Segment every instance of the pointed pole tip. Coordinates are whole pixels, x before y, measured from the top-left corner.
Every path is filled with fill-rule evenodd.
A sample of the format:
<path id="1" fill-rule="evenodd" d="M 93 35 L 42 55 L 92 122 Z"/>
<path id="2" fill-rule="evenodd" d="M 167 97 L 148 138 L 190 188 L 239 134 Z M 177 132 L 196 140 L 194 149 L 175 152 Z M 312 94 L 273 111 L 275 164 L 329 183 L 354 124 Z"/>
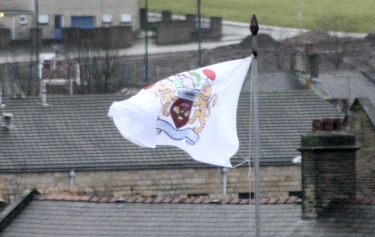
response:
<path id="1" fill-rule="evenodd" d="M 253 35 L 257 35 L 258 31 L 259 31 L 259 27 L 257 19 L 255 15 L 256 14 L 253 14 L 250 24 L 250 30 L 252 34 Z"/>

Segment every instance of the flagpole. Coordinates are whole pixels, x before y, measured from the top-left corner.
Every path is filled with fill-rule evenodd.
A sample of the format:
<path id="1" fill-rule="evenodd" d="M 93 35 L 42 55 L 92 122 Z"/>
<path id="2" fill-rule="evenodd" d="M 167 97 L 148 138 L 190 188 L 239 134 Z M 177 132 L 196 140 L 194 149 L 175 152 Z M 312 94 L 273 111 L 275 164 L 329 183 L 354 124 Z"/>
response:
<path id="1" fill-rule="evenodd" d="M 41 80 L 41 75 L 40 70 L 41 72 L 40 65 L 40 44 L 39 25 L 39 4 L 38 0 L 35 1 L 35 6 L 36 30 L 36 63 L 37 77 L 39 81 L 39 83 L 41 83 L 40 90 L 40 94 L 42 97 L 43 91 L 43 83 Z M 34 48 L 34 45 L 33 46 Z"/>
<path id="2" fill-rule="evenodd" d="M 198 48 L 198 66 L 201 67 L 202 65 L 202 56 L 201 43 L 202 39 L 201 30 L 201 0 L 197 0 L 198 17 Z"/>
<path id="3" fill-rule="evenodd" d="M 146 16 L 146 25 L 145 32 L 146 30 L 145 43 L 145 78 L 145 82 L 148 82 L 148 76 L 149 78 L 148 71 L 148 33 L 149 27 L 148 29 L 149 24 L 148 19 L 148 0 L 146 0 L 145 6 Z"/>
<path id="4" fill-rule="evenodd" d="M 252 62 L 252 75 L 251 75 L 253 82 L 252 90 L 253 102 L 253 106 L 254 140 L 254 157 L 255 179 L 255 219 L 256 237 L 260 237 L 260 193 L 259 158 L 259 133 L 258 102 L 258 74 L 257 49 L 257 34 L 259 30 L 259 26 L 255 14 L 253 14 L 250 25 L 250 30 L 252 34 L 253 57 Z"/>

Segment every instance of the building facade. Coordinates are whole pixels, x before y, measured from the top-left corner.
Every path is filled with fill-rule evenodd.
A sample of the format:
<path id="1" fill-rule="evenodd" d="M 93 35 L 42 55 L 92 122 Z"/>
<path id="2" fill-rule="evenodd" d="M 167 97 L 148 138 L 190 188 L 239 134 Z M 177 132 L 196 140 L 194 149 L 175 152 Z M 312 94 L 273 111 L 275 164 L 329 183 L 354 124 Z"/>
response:
<path id="1" fill-rule="evenodd" d="M 360 148 L 357 153 L 356 165 L 357 185 L 357 197 L 371 197 L 375 196 L 375 148 L 375 107 L 367 97 L 360 97 L 355 100 L 351 106 L 350 111 L 351 112 L 348 121 L 348 126 L 351 133 L 355 135 L 357 144 Z"/>
<path id="2" fill-rule="evenodd" d="M 24 1 L 18 0 L 7 1 L 3 0 L 0 5 L 0 11 L 5 14 L 0 20 L 0 27 L 11 29 L 11 40 L 27 40 L 31 38 L 32 30 L 37 28 L 35 19 L 38 18 L 38 27 L 42 30 L 42 39 L 62 39 L 62 28 L 67 27 L 73 27 L 89 29 L 99 27 L 122 26 L 132 26 L 133 30 L 137 31 L 140 27 L 139 11 L 140 7 L 139 0 L 84 0 L 76 1 L 68 0 L 61 4 L 61 1 L 54 0 L 50 1 L 44 0 L 28 0 Z"/>
<path id="3" fill-rule="evenodd" d="M 76 171 L 72 170 L 63 172 L 50 172 L 14 174 L 0 174 L 3 187 L 3 196 L 8 202 L 8 197 L 16 196 L 23 190 L 30 188 L 35 188 L 44 194 L 78 195 L 97 196 L 111 196 L 115 197 L 134 196 L 142 196 L 153 197 L 157 196 L 168 197 L 179 197 L 183 198 L 192 197 L 201 197 L 218 198 L 222 197 L 239 198 L 248 198 L 253 197 L 254 183 L 254 175 L 251 170 L 251 177 L 249 180 L 249 169 L 247 165 L 229 170 L 225 173 L 219 168 L 185 168 L 163 169 L 129 170 L 97 171 Z M 283 198 L 296 195 L 301 189 L 301 179 L 300 166 L 262 166 L 260 170 L 261 174 L 260 180 L 261 184 L 261 198 L 266 197 Z M 225 174 L 226 178 L 226 189 L 223 191 L 223 178 Z"/>

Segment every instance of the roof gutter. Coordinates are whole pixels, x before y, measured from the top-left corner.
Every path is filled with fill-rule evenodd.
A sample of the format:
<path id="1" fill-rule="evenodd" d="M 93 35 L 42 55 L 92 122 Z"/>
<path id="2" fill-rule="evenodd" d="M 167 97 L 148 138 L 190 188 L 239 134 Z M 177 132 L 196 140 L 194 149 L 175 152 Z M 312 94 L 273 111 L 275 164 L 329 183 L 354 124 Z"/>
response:
<path id="1" fill-rule="evenodd" d="M 148 165 L 131 165 L 128 163 L 115 163 L 111 165 L 98 163 L 92 164 L 86 164 L 83 166 L 79 166 L 70 164 L 64 167 L 55 167 L 57 168 L 35 166 L 27 168 L 23 167 L 19 168 L 0 168 L 0 174 L 28 173 L 43 172 L 70 172 L 73 168 L 75 172 L 88 171 L 120 171 L 136 170 L 159 169 L 171 169 L 200 168 L 217 168 L 217 166 L 206 164 L 199 164 L 185 163 L 173 165 L 171 164 L 164 164 L 158 165 L 154 164 Z M 260 163 L 260 166 L 284 166 L 295 165 L 291 158 L 284 161 L 264 161 Z M 242 164 L 237 167 L 248 167 L 247 163 Z M 233 162 L 232 165 L 236 166 L 242 162 Z M 250 163 L 253 164 L 253 162 Z"/>

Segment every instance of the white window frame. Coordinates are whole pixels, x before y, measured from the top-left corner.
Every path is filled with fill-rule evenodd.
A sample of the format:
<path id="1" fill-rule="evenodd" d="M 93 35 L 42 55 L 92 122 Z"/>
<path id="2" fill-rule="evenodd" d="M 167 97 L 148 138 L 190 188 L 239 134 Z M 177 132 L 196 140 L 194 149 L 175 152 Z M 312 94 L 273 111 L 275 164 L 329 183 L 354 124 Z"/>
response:
<path id="1" fill-rule="evenodd" d="M 20 15 L 20 24 L 23 25 L 27 25 L 28 21 L 27 15 Z"/>
<path id="2" fill-rule="evenodd" d="M 38 23 L 41 24 L 48 24 L 49 22 L 49 18 L 48 14 L 39 14 L 38 19 Z"/>
<path id="3" fill-rule="evenodd" d="M 125 13 L 123 14 L 121 14 L 121 22 L 124 23 L 130 23 L 132 22 L 132 18 L 131 14 Z"/>
<path id="4" fill-rule="evenodd" d="M 102 17 L 102 22 L 105 23 L 111 23 L 112 21 L 112 14 L 103 14 Z"/>

